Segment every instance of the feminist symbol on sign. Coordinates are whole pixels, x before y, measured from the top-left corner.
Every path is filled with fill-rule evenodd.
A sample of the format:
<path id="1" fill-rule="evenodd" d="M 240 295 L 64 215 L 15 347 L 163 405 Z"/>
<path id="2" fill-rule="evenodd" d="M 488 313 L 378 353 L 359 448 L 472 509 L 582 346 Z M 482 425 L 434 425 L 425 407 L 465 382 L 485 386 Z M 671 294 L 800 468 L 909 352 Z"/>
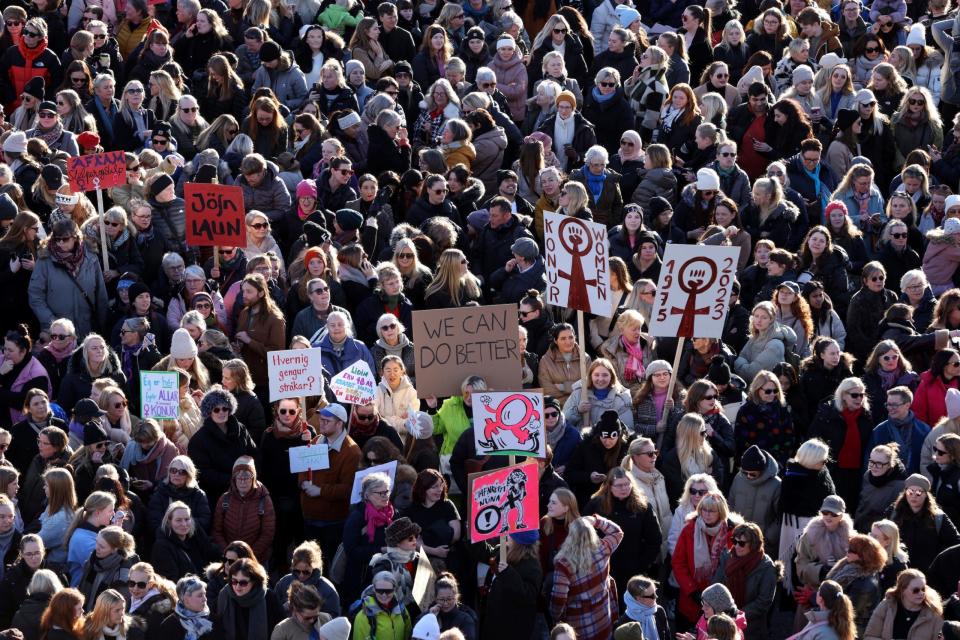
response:
<path id="1" fill-rule="evenodd" d="M 570 309 L 589 310 L 590 306 L 587 285 L 595 286 L 597 283 L 596 279 L 586 280 L 581 259 L 588 255 L 593 245 L 588 229 L 576 218 L 568 217 L 561 222 L 558 229 L 558 235 L 561 245 L 569 252 L 571 259 L 571 267 L 570 272 L 559 271 L 559 276 L 569 280 L 569 289 L 567 305 Z"/>
<path id="2" fill-rule="evenodd" d="M 679 269 L 677 282 L 682 291 L 687 293 L 687 300 L 683 308 L 671 307 L 671 315 L 682 314 L 677 337 L 694 338 L 694 326 L 697 315 L 706 315 L 709 311 L 709 307 L 696 308 L 696 299 L 699 294 L 709 289 L 716 279 L 718 271 L 716 263 L 712 259 L 701 257 L 695 257 L 686 261 Z"/>

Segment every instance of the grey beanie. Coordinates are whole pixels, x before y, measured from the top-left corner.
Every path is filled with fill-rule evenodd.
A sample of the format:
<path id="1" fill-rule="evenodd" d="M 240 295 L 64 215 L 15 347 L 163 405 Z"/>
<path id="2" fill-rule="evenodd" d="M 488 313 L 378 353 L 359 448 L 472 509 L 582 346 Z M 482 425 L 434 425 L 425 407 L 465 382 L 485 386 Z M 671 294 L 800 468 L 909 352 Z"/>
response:
<path id="1" fill-rule="evenodd" d="M 701 598 L 703 602 L 711 607 L 717 613 L 726 613 L 736 610 L 736 605 L 731 593 L 724 584 L 716 583 L 703 590 Z"/>

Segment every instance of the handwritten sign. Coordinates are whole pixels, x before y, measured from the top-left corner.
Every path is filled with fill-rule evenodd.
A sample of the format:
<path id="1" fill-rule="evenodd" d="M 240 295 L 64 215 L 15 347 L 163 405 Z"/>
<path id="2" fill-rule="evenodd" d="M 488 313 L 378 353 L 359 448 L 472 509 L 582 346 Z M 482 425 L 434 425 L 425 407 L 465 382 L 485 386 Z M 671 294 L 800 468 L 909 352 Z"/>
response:
<path id="1" fill-rule="evenodd" d="M 546 441 L 542 392 L 533 391 L 499 392 L 484 391 L 472 393 L 473 420 L 476 449 L 478 455 L 506 455 L 515 454 L 532 456 L 542 458 L 546 456 Z"/>
<path id="2" fill-rule="evenodd" d="M 365 469 L 357 471 L 354 477 L 354 481 L 351 494 L 351 499 L 350 504 L 356 504 L 362 502 L 361 492 L 362 482 L 363 478 L 373 473 L 381 472 L 385 473 L 389 476 L 391 483 L 391 489 L 394 485 L 394 483 L 398 462 L 394 460 L 390 462 Z"/>
<path id="3" fill-rule="evenodd" d="M 492 305 L 485 306 L 413 311 L 413 334 L 418 337 L 415 352 L 418 393 L 420 397 L 459 395 L 462 381 L 470 375 L 482 375 L 490 388 L 513 389 L 522 388 L 521 369 L 518 352 L 519 344 L 517 305 Z"/>
<path id="4" fill-rule="evenodd" d="M 313 396 L 323 395 L 323 383 L 321 351 L 318 347 L 313 349 L 295 349 L 269 352 L 267 359 L 271 402 L 285 398 Z"/>
<path id="5" fill-rule="evenodd" d="M 361 360 L 356 362 L 332 378 L 330 382 L 330 387 L 338 401 L 345 404 L 364 405 L 373 402 L 376 384 L 374 376 L 368 364 Z"/>
<path id="6" fill-rule="evenodd" d="M 538 482 L 538 468 L 535 462 L 519 465 L 510 466 L 483 474 L 470 476 L 472 481 L 470 510 L 471 524 L 471 542 L 479 542 L 505 534 L 539 529 Z"/>
<path id="7" fill-rule="evenodd" d="M 297 473 L 309 471 L 324 470 L 329 468 L 329 445 L 320 443 L 311 445 L 289 448 L 288 453 L 291 473 Z"/>
<path id="8" fill-rule="evenodd" d="M 247 247 L 244 203 L 242 188 L 238 186 L 221 185 L 187 182 L 184 186 L 186 225 L 186 240 L 189 246 L 208 246 Z"/>
<path id="9" fill-rule="evenodd" d="M 693 338 L 720 338 L 729 304 L 732 283 L 734 278 L 740 249 L 735 247 L 671 244 L 666 246 L 649 333 L 654 336 L 663 336 Z"/>
<path id="10" fill-rule="evenodd" d="M 612 298 L 609 285 L 609 244 L 605 225 L 555 213 L 544 212 L 544 229 L 547 285 L 546 294 L 548 303 L 606 317 L 612 316 Z"/>
<path id="11" fill-rule="evenodd" d="M 159 371 L 141 371 L 140 376 L 140 387 L 142 407 L 141 417 L 145 419 L 169 419 L 176 420 L 179 416 L 179 381 L 177 372 Z"/>
<path id="12" fill-rule="evenodd" d="M 115 186 L 123 185 L 126 181 L 126 166 L 125 153 L 121 151 L 113 151 L 104 153 L 70 157 L 67 163 L 68 180 L 71 187 L 75 192 L 83 192 L 98 189 L 105 189 Z"/>

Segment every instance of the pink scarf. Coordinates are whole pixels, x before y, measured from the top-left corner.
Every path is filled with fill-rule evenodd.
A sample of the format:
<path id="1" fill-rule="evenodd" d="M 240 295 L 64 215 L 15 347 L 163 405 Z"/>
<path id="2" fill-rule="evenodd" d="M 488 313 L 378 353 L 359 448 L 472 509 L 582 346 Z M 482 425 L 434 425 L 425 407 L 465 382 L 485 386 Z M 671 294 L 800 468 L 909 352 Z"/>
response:
<path id="1" fill-rule="evenodd" d="M 627 352 L 627 360 L 625 364 L 624 375 L 625 381 L 629 383 L 644 379 L 645 375 L 645 368 L 643 364 L 643 347 L 639 339 L 636 344 L 632 345 L 627 342 L 624 336 L 621 336 L 620 340 Z"/>
<path id="2" fill-rule="evenodd" d="M 69 341 L 65 343 L 62 347 L 58 348 L 55 341 L 50 341 L 46 346 L 45 344 L 44 349 L 52 353 L 58 363 L 71 355 L 77 349 L 77 343 L 75 337 Z"/>
<path id="3" fill-rule="evenodd" d="M 369 542 L 373 544 L 377 528 L 385 526 L 392 522 L 395 512 L 393 505 L 388 503 L 386 507 L 379 509 L 373 506 L 370 502 L 366 502 L 365 509 L 366 532 Z"/>

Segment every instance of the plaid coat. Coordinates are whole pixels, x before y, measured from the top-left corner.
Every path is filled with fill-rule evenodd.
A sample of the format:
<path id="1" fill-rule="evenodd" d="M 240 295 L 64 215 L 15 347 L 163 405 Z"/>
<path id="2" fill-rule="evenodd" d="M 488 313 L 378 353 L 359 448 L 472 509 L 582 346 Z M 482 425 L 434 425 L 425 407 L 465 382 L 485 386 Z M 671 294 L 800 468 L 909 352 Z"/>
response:
<path id="1" fill-rule="evenodd" d="M 616 586 L 609 574 L 610 557 L 623 539 L 623 531 L 617 524 L 600 516 L 593 516 L 595 529 L 602 536 L 599 547 L 594 551 L 592 567 L 589 573 L 577 575 L 567 561 L 561 558 L 556 561 L 554 582 L 551 594 L 550 613 L 554 621 L 569 623 L 576 631 L 578 640 L 608 640 L 612 634 L 614 621 L 618 612 L 618 599 Z"/>

